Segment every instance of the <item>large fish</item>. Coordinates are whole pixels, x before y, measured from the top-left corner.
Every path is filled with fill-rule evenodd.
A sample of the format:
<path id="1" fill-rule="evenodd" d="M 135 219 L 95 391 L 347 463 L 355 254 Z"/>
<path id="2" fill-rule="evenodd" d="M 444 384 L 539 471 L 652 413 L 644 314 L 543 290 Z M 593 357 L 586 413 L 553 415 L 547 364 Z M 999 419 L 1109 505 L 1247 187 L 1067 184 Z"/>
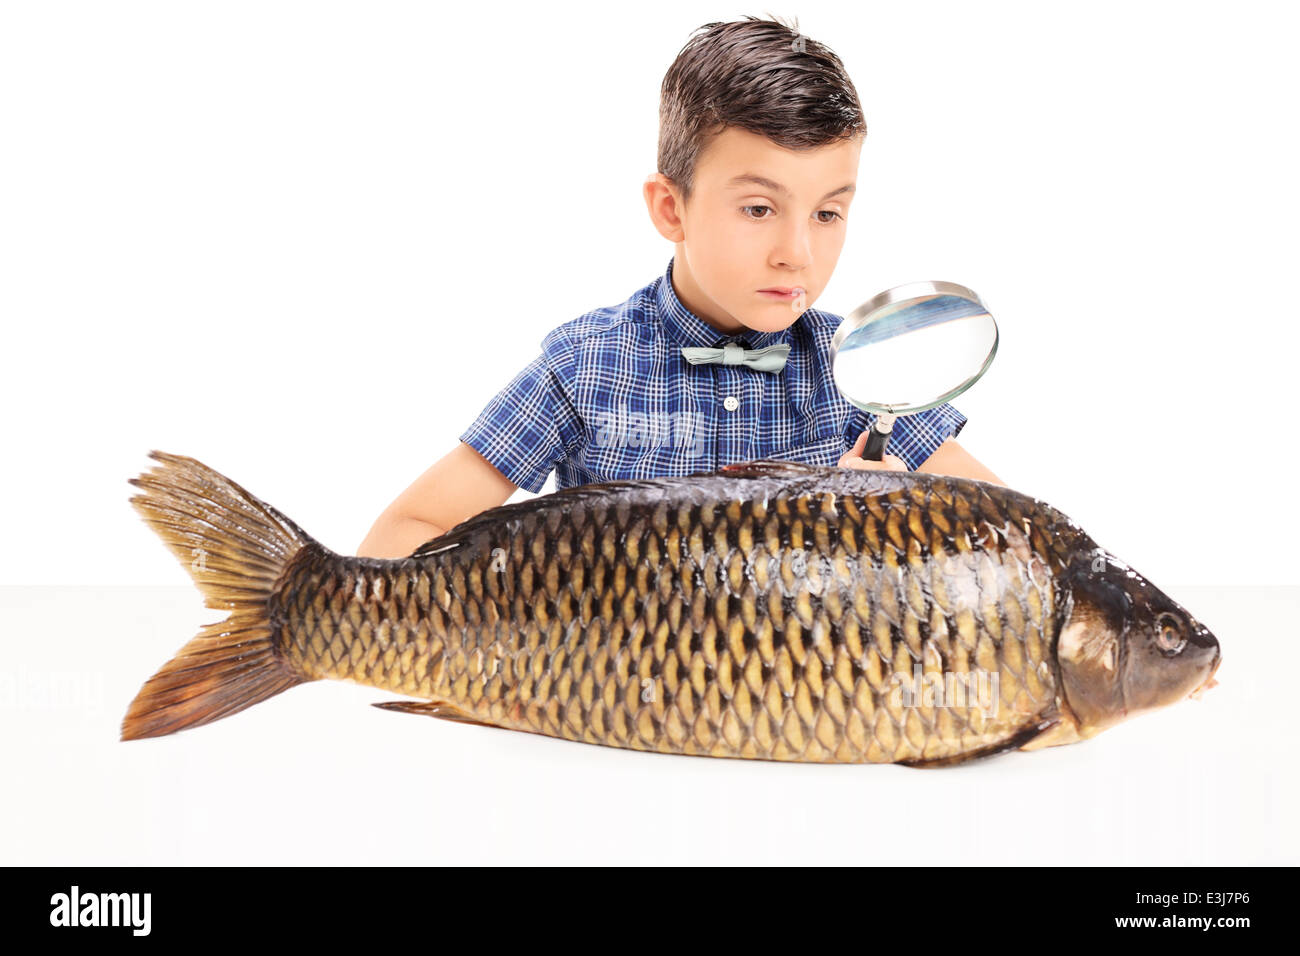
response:
<path id="1" fill-rule="evenodd" d="M 610 746 L 668 753 L 810 762 L 887 762 L 939 767 L 1016 748 L 1027 750 L 1086 739 L 1123 719 L 1211 687 L 1221 656 L 1216 638 L 1191 615 L 1044 502 L 995 484 L 924 473 L 818 467 L 768 460 L 732 465 L 713 473 L 586 485 L 485 511 L 398 560 L 333 554 L 269 504 L 195 459 L 153 451 L 157 466 L 134 480 L 132 503 L 192 574 L 209 607 L 230 611 L 226 620 L 207 625 L 139 691 L 122 724 L 123 740 L 163 735 L 226 717 L 299 683 L 324 678 L 350 680 L 415 698 L 376 706 Z"/>

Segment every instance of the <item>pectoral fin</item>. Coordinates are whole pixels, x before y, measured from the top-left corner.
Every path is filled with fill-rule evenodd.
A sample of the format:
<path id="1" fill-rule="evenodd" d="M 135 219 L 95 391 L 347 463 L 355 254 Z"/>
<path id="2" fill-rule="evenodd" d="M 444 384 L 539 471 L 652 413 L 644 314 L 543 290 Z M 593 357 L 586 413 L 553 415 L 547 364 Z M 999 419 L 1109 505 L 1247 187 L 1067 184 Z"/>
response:
<path id="1" fill-rule="evenodd" d="M 1048 747 L 1079 742 L 1085 738 L 1080 735 L 1075 721 L 1068 715 L 1064 714 L 1057 716 L 1054 722 L 1040 733 L 1020 746 L 1021 750 L 1030 751 Z"/>
<path id="2" fill-rule="evenodd" d="M 1015 749 L 1027 750 L 1046 745 L 1037 743 L 1040 738 L 1053 735 L 1061 724 L 1060 715 L 1054 715 L 1037 721 L 1022 729 L 1004 741 L 968 752 L 939 758 L 898 761 L 903 765 L 915 768 L 930 769 L 957 765 L 970 761 L 993 756 Z M 1070 740 L 1053 741 L 1059 743 L 1073 742 Z"/>
<path id="3" fill-rule="evenodd" d="M 493 727 L 499 727 L 499 725 L 483 721 L 448 703 L 441 701 L 423 701 L 399 700 L 372 704 L 377 708 L 427 716 L 469 724 Z"/>

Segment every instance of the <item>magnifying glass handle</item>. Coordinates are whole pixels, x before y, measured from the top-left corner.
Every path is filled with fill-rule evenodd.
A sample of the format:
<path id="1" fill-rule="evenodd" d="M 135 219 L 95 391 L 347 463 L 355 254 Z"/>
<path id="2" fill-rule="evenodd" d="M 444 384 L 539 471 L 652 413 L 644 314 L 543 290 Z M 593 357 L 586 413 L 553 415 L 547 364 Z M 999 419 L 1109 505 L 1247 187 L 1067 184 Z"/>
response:
<path id="1" fill-rule="evenodd" d="M 886 413 L 882 413 L 877 416 L 867 440 L 862 457 L 864 460 L 881 461 L 887 447 L 894 422 L 897 416 Z"/>

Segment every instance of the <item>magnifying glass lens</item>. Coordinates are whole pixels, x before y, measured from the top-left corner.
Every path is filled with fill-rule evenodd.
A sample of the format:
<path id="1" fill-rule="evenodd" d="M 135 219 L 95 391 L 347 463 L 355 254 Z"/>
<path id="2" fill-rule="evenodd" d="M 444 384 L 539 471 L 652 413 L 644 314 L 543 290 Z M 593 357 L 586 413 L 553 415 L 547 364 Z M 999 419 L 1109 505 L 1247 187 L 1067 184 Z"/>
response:
<path id="1" fill-rule="evenodd" d="M 833 362 L 833 377 L 841 393 L 852 403 L 871 412 L 908 413 L 935 407 L 964 391 L 985 371 L 997 348 L 997 324 L 979 299 L 953 294 L 933 294 L 888 303 L 862 317 L 863 323 L 847 330 L 839 343 Z"/>

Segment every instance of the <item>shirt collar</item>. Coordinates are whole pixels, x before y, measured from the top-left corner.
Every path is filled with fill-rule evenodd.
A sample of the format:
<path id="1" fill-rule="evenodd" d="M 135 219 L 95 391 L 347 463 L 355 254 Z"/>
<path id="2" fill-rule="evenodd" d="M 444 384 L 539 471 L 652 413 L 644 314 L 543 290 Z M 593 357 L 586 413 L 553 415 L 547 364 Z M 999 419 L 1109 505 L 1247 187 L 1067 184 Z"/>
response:
<path id="1" fill-rule="evenodd" d="M 692 312 L 681 302 L 672 286 L 672 271 L 675 256 L 670 259 L 664 275 L 660 279 L 655 293 L 660 319 L 671 341 L 678 345 L 692 346 L 719 347 L 728 342 L 739 342 L 747 348 L 756 349 L 790 341 L 791 327 L 773 332 L 761 332 L 749 329 L 743 329 L 733 334 L 720 332 Z"/>

